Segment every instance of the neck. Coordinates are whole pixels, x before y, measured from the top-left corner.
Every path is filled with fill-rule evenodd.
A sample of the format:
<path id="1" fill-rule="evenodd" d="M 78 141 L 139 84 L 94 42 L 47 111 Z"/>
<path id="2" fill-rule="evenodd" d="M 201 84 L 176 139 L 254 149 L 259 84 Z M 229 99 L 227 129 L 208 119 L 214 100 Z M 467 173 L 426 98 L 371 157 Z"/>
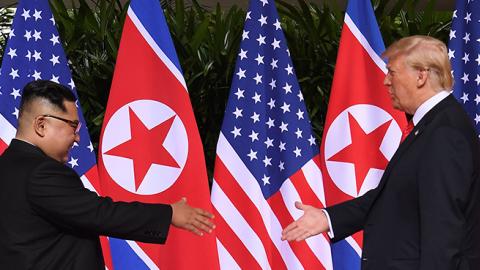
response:
<path id="1" fill-rule="evenodd" d="M 15 139 L 23 141 L 35 146 L 36 146 L 36 143 L 30 138 L 29 137 L 22 134 L 18 132 L 17 133 L 15 137 Z"/>
<path id="2" fill-rule="evenodd" d="M 414 109 L 410 110 L 412 111 L 407 111 L 408 114 L 414 115 L 417 110 L 421 105 L 434 96 L 440 92 L 440 90 L 436 91 L 434 89 L 430 88 L 429 88 L 422 91 L 420 92 L 416 99 L 416 101 L 414 105 Z"/>

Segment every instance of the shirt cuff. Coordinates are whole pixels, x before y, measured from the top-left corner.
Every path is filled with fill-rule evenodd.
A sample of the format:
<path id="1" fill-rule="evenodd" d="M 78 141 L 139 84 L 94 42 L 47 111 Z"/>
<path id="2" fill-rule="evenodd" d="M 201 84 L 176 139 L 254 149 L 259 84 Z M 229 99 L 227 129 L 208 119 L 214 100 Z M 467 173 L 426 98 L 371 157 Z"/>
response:
<path id="1" fill-rule="evenodd" d="M 325 209 L 320 209 L 323 211 L 327 218 L 329 228 L 329 232 L 328 230 L 327 234 L 332 240 L 334 238 L 334 234 L 332 225 L 330 217 L 328 213 Z"/>

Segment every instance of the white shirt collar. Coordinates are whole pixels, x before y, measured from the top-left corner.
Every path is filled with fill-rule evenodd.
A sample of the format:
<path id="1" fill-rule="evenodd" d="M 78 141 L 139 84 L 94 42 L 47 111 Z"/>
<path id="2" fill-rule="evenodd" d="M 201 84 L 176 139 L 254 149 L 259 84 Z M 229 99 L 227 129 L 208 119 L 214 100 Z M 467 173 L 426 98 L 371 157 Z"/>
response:
<path id="1" fill-rule="evenodd" d="M 420 105 L 416 111 L 412 119 L 414 125 L 416 126 L 420 121 L 433 107 L 439 103 L 450 94 L 450 92 L 444 91 L 440 91 L 440 92 L 430 98 Z"/>

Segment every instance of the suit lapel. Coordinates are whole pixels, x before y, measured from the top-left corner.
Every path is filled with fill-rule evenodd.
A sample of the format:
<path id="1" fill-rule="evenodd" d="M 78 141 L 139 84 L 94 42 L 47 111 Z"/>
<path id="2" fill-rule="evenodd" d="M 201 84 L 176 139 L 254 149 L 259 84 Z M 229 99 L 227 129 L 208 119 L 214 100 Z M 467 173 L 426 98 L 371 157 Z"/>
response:
<path id="1" fill-rule="evenodd" d="M 388 179 L 391 172 L 399 160 L 403 155 L 413 144 L 422 134 L 424 131 L 439 112 L 457 102 L 453 96 L 449 95 L 444 99 L 436 105 L 425 115 L 401 144 L 397 150 L 388 164 L 386 168 L 379 184 L 379 190 L 381 191 L 385 185 Z"/>

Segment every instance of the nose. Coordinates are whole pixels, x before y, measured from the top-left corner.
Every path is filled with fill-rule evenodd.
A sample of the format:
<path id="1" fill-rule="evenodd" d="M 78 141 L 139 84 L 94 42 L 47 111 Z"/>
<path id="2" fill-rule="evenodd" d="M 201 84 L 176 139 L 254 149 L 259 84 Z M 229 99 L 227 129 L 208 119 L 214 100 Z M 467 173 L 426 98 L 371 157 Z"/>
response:
<path id="1" fill-rule="evenodd" d="M 388 73 L 387 74 L 384 79 L 383 83 L 385 86 L 389 86 L 391 82 L 390 83 L 390 79 Z"/>
<path id="2" fill-rule="evenodd" d="M 76 133 L 74 139 L 75 142 L 79 143 L 80 141 L 80 134 L 78 133 Z"/>

